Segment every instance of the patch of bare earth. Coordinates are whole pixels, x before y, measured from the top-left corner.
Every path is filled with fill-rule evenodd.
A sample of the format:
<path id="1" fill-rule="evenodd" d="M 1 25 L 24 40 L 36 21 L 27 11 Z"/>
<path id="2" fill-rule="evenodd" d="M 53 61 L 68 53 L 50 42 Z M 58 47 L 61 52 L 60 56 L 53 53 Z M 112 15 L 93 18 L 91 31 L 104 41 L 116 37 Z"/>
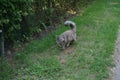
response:
<path id="1" fill-rule="evenodd" d="M 109 4 L 113 5 L 120 4 L 120 3 L 116 2 L 112 2 Z"/>
<path id="2" fill-rule="evenodd" d="M 66 62 L 66 60 L 68 56 L 73 54 L 74 50 L 74 48 L 73 47 L 69 47 L 67 48 L 62 51 L 61 52 L 57 57 L 61 64 L 65 64 Z"/>
<path id="3" fill-rule="evenodd" d="M 111 80 L 120 80 L 120 24 L 119 26 L 119 30 L 116 42 L 115 51 L 113 57 L 115 66 L 111 69 L 112 73 L 111 78 L 112 76 Z"/>

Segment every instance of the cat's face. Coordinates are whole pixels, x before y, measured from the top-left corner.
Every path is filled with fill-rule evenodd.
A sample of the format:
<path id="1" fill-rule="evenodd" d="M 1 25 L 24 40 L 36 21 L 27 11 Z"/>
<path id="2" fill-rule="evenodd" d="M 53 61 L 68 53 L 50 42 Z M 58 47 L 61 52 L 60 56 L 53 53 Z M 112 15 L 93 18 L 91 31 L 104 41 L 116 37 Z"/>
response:
<path id="1" fill-rule="evenodd" d="M 64 47 L 65 42 L 64 39 L 64 38 L 57 36 L 56 38 L 56 42 L 60 47 Z"/>

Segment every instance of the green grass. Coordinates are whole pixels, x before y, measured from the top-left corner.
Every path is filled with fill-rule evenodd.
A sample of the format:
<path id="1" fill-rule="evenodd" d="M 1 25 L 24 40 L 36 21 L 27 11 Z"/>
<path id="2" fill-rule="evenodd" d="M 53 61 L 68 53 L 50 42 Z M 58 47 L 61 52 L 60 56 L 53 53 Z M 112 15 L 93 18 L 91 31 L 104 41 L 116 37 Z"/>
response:
<path id="1" fill-rule="evenodd" d="M 13 60 L 11 64 L 3 59 L 0 60 L 2 62 L 0 65 L 0 76 L 0 80 L 8 80 L 12 79 L 19 80 L 104 80 L 109 77 L 109 72 L 108 68 L 112 66 L 112 59 L 111 55 L 113 55 L 116 37 L 117 37 L 118 28 L 120 21 L 120 0 L 108 0 L 110 1 L 104 0 L 96 0 L 90 5 L 86 8 L 84 10 L 82 13 L 72 19 L 76 24 L 77 26 L 77 41 L 72 45 L 68 48 L 64 50 L 62 50 L 58 47 L 57 46 L 55 42 L 55 36 L 59 34 L 68 29 L 62 25 L 61 28 L 49 34 L 41 40 L 34 40 L 29 43 L 27 43 L 23 49 L 15 54 L 13 57 Z"/>

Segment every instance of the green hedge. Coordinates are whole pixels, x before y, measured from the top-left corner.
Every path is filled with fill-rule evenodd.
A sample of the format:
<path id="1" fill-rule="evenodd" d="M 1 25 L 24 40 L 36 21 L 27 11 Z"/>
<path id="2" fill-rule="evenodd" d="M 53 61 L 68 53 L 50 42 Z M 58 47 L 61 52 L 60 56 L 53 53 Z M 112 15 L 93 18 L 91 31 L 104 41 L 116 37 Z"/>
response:
<path id="1" fill-rule="evenodd" d="M 87 5 L 89 3 L 93 1 L 91 0 L 0 0 L 0 30 L 1 28 L 4 32 L 5 41 L 12 42 L 19 40 L 22 40 L 29 39 L 30 35 L 34 35 L 39 34 L 40 31 L 46 29 L 50 26 L 52 25 L 52 27 L 49 27 L 49 28 L 53 28 L 54 23 L 59 23 L 64 19 L 65 19 L 70 15 L 75 13 L 80 8 Z"/>

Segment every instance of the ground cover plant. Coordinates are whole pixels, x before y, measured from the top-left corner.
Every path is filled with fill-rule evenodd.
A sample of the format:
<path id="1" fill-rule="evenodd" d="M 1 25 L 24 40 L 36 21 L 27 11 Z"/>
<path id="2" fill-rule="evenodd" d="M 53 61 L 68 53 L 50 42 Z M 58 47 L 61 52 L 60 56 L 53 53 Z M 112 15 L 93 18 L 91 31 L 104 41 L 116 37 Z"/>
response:
<path id="1" fill-rule="evenodd" d="M 120 9 L 119 11 L 120 5 L 120 0 L 96 0 L 79 14 L 71 20 L 75 22 L 77 26 L 77 41 L 72 45 L 68 48 L 64 50 L 62 50 L 58 47 L 57 46 L 55 42 L 55 36 L 59 34 L 68 29 L 68 28 L 61 25 L 61 27 L 55 31 L 49 34 L 42 39 L 40 40 L 34 40 L 29 43 L 27 43 L 21 51 L 16 52 L 11 61 L 2 62 L 6 60 L 1 59 L 2 65 L 0 67 L 0 71 L 2 71 L 0 74 L 0 79 L 3 80 L 55 80 L 104 80 L 110 78 L 109 74 L 110 70 L 108 68 L 113 65 L 112 64 L 112 55 L 114 51 L 114 46 L 117 35 L 118 28 L 120 21 Z"/>

